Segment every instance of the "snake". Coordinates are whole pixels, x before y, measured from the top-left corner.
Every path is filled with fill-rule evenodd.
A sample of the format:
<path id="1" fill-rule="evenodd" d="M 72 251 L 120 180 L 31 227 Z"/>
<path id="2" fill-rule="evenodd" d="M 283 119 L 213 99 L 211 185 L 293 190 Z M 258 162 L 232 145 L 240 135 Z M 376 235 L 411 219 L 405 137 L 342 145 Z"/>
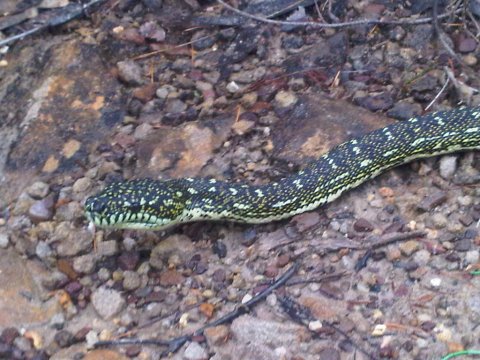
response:
<path id="1" fill-rule="evenodd" d="M 260 185 L 222 181 L 212 178 L 189 177 L 160 180 L 147 178 L 113 182 L 97 194 L 85 200 L 85 213 L 90 222 L 99 227 L 106 228 L 160 230 L 173 225 L 202 220 L 222 220 L 246 223 L 265 223 L 280 220 L 313 210 L 336 199 L 342 194 L 387 170 L 416 159 L 480 148 L 480 107 L 463 107 L 450 110 L 434 112 L 400 121 L 337 145 L 299 171 L 279 180 Z"/>

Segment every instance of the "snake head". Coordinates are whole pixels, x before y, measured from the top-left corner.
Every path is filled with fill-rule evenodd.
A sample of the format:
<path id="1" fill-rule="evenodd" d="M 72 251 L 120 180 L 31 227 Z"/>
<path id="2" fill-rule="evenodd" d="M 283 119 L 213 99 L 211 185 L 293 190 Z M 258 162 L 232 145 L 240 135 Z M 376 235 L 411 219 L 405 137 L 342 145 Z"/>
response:
<path id="1" fill-rule="evenodd" d="M 146 179 L 112 183 L 96 195 L 88 198 L 85 203 L 86 217 L 98 227 L 112 228 L 145 229 L 158 230 L 169 226 L 178 223 L 182 216 L 185 202 L 184 195 L 179 187 L 172 181 L 158 181 Z"/>

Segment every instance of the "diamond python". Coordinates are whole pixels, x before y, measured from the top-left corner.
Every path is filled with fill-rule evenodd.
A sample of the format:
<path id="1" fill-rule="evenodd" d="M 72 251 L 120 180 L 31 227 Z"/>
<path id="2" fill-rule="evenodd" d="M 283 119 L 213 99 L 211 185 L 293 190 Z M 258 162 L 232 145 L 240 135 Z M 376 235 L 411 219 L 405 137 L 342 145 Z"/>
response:
<path id="1" fill-rule="evenodd" d="M 480 148 L 480 108 L 465 108 L 437 112 L 396 123 L 338 145 L 302 170 L 279 181 L 257 186 L 200 178 L 185 178 L 166 180 L 141 179 L 110 184 L 98 194 L 87 199 L 85 205 L 86 215 L 91 222 L 101 227 L 157 230 L 176 224 L 200 220 L 227 220 L 249 223 L 263 223 L 286 218 L 290 216 L 312 210 L 335 199 L 345 192 L 393 167 L 416 159 L 463 150 Z"/>

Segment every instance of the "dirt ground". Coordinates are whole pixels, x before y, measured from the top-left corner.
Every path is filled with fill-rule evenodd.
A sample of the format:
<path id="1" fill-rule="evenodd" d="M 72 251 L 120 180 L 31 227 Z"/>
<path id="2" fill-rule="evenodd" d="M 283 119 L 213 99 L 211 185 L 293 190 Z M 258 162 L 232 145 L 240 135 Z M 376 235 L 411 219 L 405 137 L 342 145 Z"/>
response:
<path id="1" fill-rule="evenodd" d="M 451 353 L 480 349 L 479 201 L 480 157 L 476 151 L 427 159 L 403 165 L 370 181 L 322 208 L 279 222 L 262 225 L 198 222 L 156 232 L 89 230 L 82 203 L 112 181 L 146 177 L 158 179 L 195 176 L 255 184 L 269 183 L 291 174 L 341 142 L 393 123 L 429 112 L 479 104 L 480 9 L 477 2 L 364 0 L 300 1 L 278 0 L 226 2 L 243 13 L 233 12 L 219 2 L 194 0 L 102 0 L 70 19 L 67 15 L 77 10 L 79 2 L 6 0 L 0 3 L 0 231 L 0 359 L 185 359 L 189 360 L 218 359 L 441 359 Z M 52 25 L 14 42 L 5 40 L 43 24 Z M 239 308 L 238 316 L 209 325 Z M 257 306 L 241 306 L 254 298 Z"/>

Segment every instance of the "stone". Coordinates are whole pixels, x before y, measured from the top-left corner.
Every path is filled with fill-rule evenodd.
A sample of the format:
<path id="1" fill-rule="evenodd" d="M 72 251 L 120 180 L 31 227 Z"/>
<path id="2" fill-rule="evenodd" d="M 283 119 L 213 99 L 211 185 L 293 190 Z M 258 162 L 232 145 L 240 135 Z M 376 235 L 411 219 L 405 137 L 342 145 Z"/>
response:
<path id="1" fill-rule="evenodd" d="M 354 222 L 353 227 L 355 231 L 360 232 L 370 232 L 374 230 L 374 226 L 367 220 L 363 218 L 360 218 Z"/>
<path id="2" fill-rule="evenodd" d="M 186 348 L 183 355 L 183 359 L 188 360 L 204 360 L 208 359 L 208 355 L 205 349 L 200 345 L 196 342 L 191 342 Z"/>
<path id="3" fill-rule="evenodd" d="M 27 188 L 27 192 L 32 198 L 37 199 L 41 199 L 45 198 L 48 194 L 50 190 L 50 188 L 48 184 L 40 181 L 37 181 Z"/>
<path id="4" fill-rule="evenodd" d="M 37 263 L 29 260 L 23 259 L 13 250 L 8 249 L 0 249 L 0 256 L 0 328 L 3 328 L 21 325 L 27 327 L 46 322 L 55 314 L 61 311 L 57 300 L 47 295 L 43 288 L 38 286 L 42 279 L 47 276 L 45 269 Z M 27 298 L 24 294 L 28 294 Z"/>
<path id="5" fill-rule="evenodd" d="M 84 193 L 88 191 L 91 187 L 92 183 L 92 181 L 90 178 L 86 177 L 83 177 L 76 180 L 73 185 L 73 191 L 76 193 Z"/>
<path id="6" fill-rule="evenodd" d="M 28 215 L 31 221 L 35 223 L 43 221 L 47 221 L 53 219 L 54 209 L 54 203 L 52 198 L 46 198 L 41 200 L 34 202 L 30 207 L 28 211 Z"/>
<path id="7" fill-rule="evenodd" d="M 113 289 L 107 288 L 103 286 L 97 289 L 92 293 L 91 300 L 93 306 L 96 312 L 104 319 L 110 319 L 116 315 L 124 308 L 126 304 L 124 299 L 121 293 Z"/>
<path id="8" fill-rule="evenodd" d="M 457 167 L 457 157 L 452 155 L 446 155 L 441 158 L 439 168 L 440 176 L 446 180 L 450 180 L 452 178 L 456 171 Z"/>
<path id="9" fill-rule="evenodd" d="M 8 247 L 9 243 L 9 234 L 2 230 L 0 233 L 0 248 L 3 249 Z"/>
<path id="10" fill-rule="evenodd" d="M 442 204 L 447 200 L 447 196 L 446 192 L 440 191 L 438 191 L 433 194 L 430 194 L 423 198 L 417 206 L 418 209 L 427 212 Z"/>
<path id="11" fill-rule="evenodd" d="M 120 79 L 127 84 L 131 86 L 140 86 L 143 82 L 143 76 L 141 67 L 135 62 L 131 60 L 121 61 L 117 63 L 118 71 L 118 75 Z"/>
<path id="12" fill-rule="evenodd" d="M 175 254 L 179 255 L 181 259 L 186 260 L 186 255 L 194 251 L 194 246 L 193 248 L 192 241 L 187 236 L 183 235 L 176 234 L 168 237 L 155 246 L 151 252 L 149 262 L 151 266 L 157 269 L 161 270 L 171 256 Z"/>
<path id="13" fill-rule="evenodd" d="M 63 257 L 68 257 L 75 256 L 92 248 L 93 246 L 93 236 L 91 232 L 85 229 L 76 229 L 71 226 L 67 223 L 60 223 L 55 230 L 52 238 L 52 242 L 58 242 L 57 251 L 58 256 Z"/>
<path id="14" fill-rule="evenodd" d="M 43 241 L 39 241 L 36 246 L 35 250 L 35 254 L 41 259 L 45 259 L 52 256 L 53 252 L 51 248 L 47 243 Z"/>
<path id="15" fill-rule="evenodd" d="M 296 104 L 298 100 L 297 96 L 292 92 L 282 90 L 278 92 L 275 96 L 275 100 L 277 103 L 279 107 L 284 107 L 282 108 L 290 107 Z"/>
<path id="16" fill-rule="evenodd" d="M 96 256 L 93 254 L 87 254 L 76 257 L 73 261 L 73 268 L 77 273 L 84 274 L 90 274 L 95 270 L 96 260 Z"/>
<path id="17" fill-rule="evenodd" d="M 126 290 L 134 290 L 140 287 L 141 283 L 141 277 L 134 271 L 125 271 L 123 275 L 123 288 Z"/>

